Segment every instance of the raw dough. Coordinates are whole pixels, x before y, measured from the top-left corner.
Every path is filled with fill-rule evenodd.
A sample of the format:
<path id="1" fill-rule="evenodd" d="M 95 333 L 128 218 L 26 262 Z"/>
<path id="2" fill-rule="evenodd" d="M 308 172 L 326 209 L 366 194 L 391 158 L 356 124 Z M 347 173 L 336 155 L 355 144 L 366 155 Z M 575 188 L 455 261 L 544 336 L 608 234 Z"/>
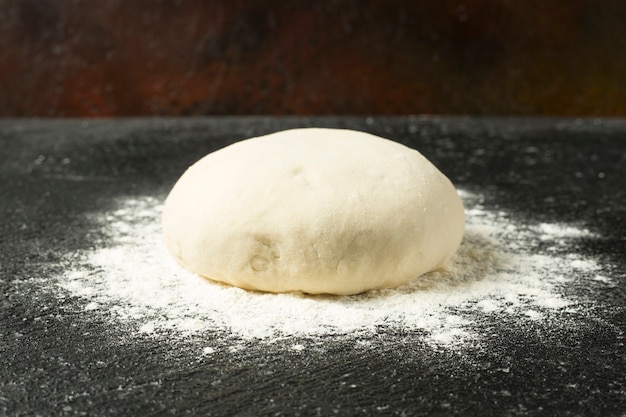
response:
<path id="1" fill-rule="evenodd" d="M 307 293 L 353 294 L 372 289 L 398 286 L 422 274 L 441 267 L 456 252 L 464 232 L 464 210 L 460 199 L 450 181 L 417 151 L 395 142 L 362 132 L 348 130 L 308 128 L 284 131 L 239 142 L 207 155 L 187 170 L 175 185 L 166 201 L 163 214 L 163 231 L 167 248 L 182 266 L 199 275 L 246 289 L 273 292 L 301 291 Z"/>

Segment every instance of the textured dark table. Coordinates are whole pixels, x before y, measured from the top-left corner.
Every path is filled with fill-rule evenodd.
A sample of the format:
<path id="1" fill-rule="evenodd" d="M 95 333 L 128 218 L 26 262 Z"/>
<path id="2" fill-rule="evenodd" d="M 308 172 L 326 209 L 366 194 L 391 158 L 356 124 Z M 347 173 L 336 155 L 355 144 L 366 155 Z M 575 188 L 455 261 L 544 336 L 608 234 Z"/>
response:
<path id="1" fill-rule="evenodd" d="M 277 118 L 257 117 L 82 121 L 78 120 L 0 120 L 0 416 L 66 415 L 112 416 L 117 415 L 570 415 L 626 416 L 626 120 L 419 118 Z M 379 331 L 368 349 L 355 350 L 349 337 L 320 339 L 319 348 L 298 352 L 288 348 L 294 341 L 276 342 L 270 346 L 251 342 L 242 350 L 203 358 L 196 353 L 209 339 L 213 346 L 227 345 L 218 334 L 204 334 L 172 341 L 140 336 L 129 323 L 116 325 L 98 315 L 87 314 L 74 296 L 61 297 L 40 278 L 57 276 L 67 254 L 92 247 L 98 236 L 87 212 L 106 209 L 117 196 L 143 194 L 162 200 L 185 167 L 209 151 L 249 136 L 299 126 L 347 127 L 369 131 L 416 147 L 444 171 L 457 186 L 483 193 L 487 209 L 506 210 L 518 219 L 543 222 L 575 222 L 600 237 L 581 240 L 577 252 L 594 257 L 617 285 L 608 287 L 573 284 L 571 292 L 584 294 L 588 303 L 565 332 L 538 323 L 532 328 L 514 320 L 484 324 L 491 337 L 487 348 L 468 348 L 464 355 L 420 343 L 420 334 Z M 532 159 L 523 149 L 533 148 Z"/>

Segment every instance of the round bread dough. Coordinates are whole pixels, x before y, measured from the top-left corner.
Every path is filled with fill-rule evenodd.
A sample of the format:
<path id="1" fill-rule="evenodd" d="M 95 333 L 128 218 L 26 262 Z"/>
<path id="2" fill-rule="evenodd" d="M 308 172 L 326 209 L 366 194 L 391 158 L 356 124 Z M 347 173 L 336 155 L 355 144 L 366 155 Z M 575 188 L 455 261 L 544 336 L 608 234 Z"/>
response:
<path id="1" fill-rule="evenodd" d="M 168 250 L 184 268 L 201 276 L 246 289 L 273 292 L 301 291 L 307 293 L 354 294 L 368 290 L 398 286 L 422 274 L 440 268 L 456 252 L 464 233 L 464 208 L 453 185 L 438 169 L 418 152 L 399 143 L 362 132 L 338 129 L 307 128 L 288 130 L 239 142 L 207 155 L 188 169 L 174 186 L 165 203 L 162 221 L 164 237 Z"/>

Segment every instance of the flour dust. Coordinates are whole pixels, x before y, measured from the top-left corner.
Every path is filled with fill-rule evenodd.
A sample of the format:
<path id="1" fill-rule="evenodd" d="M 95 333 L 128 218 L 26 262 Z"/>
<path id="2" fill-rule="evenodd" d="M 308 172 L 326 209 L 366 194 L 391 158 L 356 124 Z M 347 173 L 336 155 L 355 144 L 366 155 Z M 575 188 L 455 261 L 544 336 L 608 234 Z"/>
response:
<path id="1" fill-rule="evenodd" d="M 58 279 L 60 288 L 83 301 L 86 314 L 97 312 L 116 322 L 128 322 L 142 334 L 175 337 L 206 332 L 226 332 L 238 338 L 272 340 L 293 337 L 334 336 L 375 332 L 379 329 L 394 327 L 422 332 L 427 343 L 448 346 L 474 341 L 479 337 L 469 318 L 473 315 L 514 315 L 522 320 L 539 321 L 576 311 L 576 302 L 563 295 L 562 289 L 580 272 L 595 274 L 599 267 L 594 260 L 577 255 L 574 248 L 577 239 L 593 236 L 589 231 L 565 224 L 524 224 L 509 217 L 506 212 L 485 210 L 481 202 L 481 195 L 461 191 L 467 218 L 466 236 L 458 252 L 445 269 L 427 274 L 399 288 L 373 291 L 353 296 L 313 296 L 296 293 L 276 294 L 252 292 L 212 282 L 183 270 L 168 255 L 161 239 L 160 220 L 162 202 L 149 196 L 120 199 L 116 210 L 91 215 L 107 237 L 104 247 L 81 253 L 70 269 Z M 611 279 L 597 274 L 598 281 Z"/>

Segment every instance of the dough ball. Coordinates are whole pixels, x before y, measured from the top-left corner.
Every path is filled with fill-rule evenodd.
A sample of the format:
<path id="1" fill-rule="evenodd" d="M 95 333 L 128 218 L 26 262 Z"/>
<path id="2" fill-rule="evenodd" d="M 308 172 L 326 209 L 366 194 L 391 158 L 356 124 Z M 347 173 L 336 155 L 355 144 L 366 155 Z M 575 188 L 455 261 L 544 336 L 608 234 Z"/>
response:
<path id="1" fill-rule="evenodd" d="M 246 289 L 273 292 L 301 291 L 307 293 L 354 294 L 368 290 L 398 286 L 420 275 L 441 267 L 456 252 L 464 232 L 464 209 L 453 185 L 436 167 L 416 151 L 398 143 L 362 132 L 348 130 L 309 128 L 284 131 L 239 142 L 207 155 L 188 169 L 174 186 L 165 203 L 162 226 L 167 248 L 180 264 L 188 270 L 204 277 Z"/>

